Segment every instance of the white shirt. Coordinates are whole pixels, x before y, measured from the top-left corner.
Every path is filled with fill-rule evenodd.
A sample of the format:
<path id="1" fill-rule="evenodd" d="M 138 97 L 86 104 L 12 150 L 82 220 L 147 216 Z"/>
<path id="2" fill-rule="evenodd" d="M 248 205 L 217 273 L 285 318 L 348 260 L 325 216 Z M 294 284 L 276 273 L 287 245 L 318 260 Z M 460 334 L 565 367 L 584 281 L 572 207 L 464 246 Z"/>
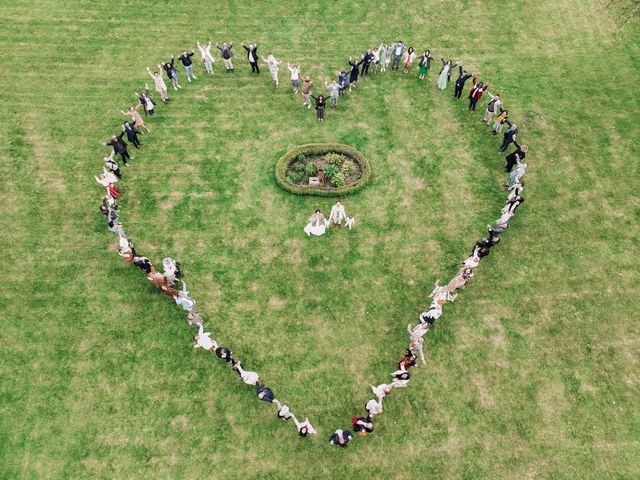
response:
<path id="1" fill-rule="evenodd" d="M 425 335 L 429 328 L 429 323 L 420 323 L 417 325 L 412 330 L 410 325 L 408 325 L 407 330 L 410 335 L 410 339 L 413 341 L 417 341 Z"/>
<path id="2" fill-rule="evenodd" d="M 299 74 L 300 70 L 301 69 L 297 68 L 288 67 L 291 73 L 291 80 L 299 80 Z"/>
<path id="3" fill-rule="evenodd" d="M 367 402 L 365 406 L 365 410 L 371 414 L 371 415 L 380 414 L 383 412 L 382 403 L 374 399 L 372 399 Z"/>
<path id="4" fill-rule="evenodd" d="M 344 219 L 346 219 L 346 212 L 344 207 L 341 203 L 340 205 L 336 204 L 332 207 L 329 219 L 330 222 L 339 223 Z"/>
<path id="5" fill-rule="evenodd" d="M 346 226 L 351 230 L 355 223 L 355 219 L 352 217 L 346 217 L 345 222 L 346 222 Z"/>
<path id="6" fill-rule="evenodd" d="M 217 343 L 210 338 L 211 332 L 204 332 L 204 328 L 202 324 L 199 327 L 199 332 L 196 336 L 196 343 L 193 348 L 202 348 L 209 351 L 212 347 L 217 349 Z"/>
<path id="7" fill-rule="evenodd" d="M 110 172 L 107 172 L 95 177 L 96 181 L 100 184 L 105 187 L 109 185 L 109 184 L 116 183 L 118 180 L 116 176 L 112 173 Z"/>
<path id="8" fill-rule="evenodd" d="M 308 419 L 306 417 L 304 422 L 300 423 L 295 416 L 293 416 L 294 422 L 299 432 L 303 427 L 307 427 L 307 430 L 309 434 L 315 434 L 317 433 L 315 429 L 313 428 Z"/>
<path id="9" fill-rule="evenodd" d="M 371 387 L 374 394 L 377 398 L 381 405 L 383 399 L 387 394 L 387 392 L 385 392 L 385 389 L 389 388 L 389 389 L 393 388 L 393 384 L 381 384 L 375 388 L 372 384 Z"/>
<path id="10" fill-rule="evenodd" d="M 513 212 L 509 211 L 508 211 L 502 215 L 496 222 L 497 225 L 504 224 L 502 223 L 507 223 L 513 218 L 514 214 Z"/>
<path id="11" fill-rule="evenodd" d="M 401 55 L 403 49 L 403 45 L 402 44 L 398 44 L 395 48 L 394 53 L 396 55 Z"/>
<path id="12" fill-rule="evenodd" d="M 431 308 L 427 313 L 427 316 L 435 320 L 436 320 L 442 315 L 443 311 L 442 309 L 442 305 L 438 304 L 436 304 L 436 306 Z"/>
<path id="13" fill-rule="evenodd" d="M 392 384 L 394 387 L 395 388 L 403 388 L 408 386 L 409 380 L 405 380 L 395 379 L 392 383 Z"/>
<path id="14" fill-rule="evenodd" d="M 430 296 L 433 298 L 433 302 L 436 303 L 441 300 L 450 301 L 454 301 L 455 297 L 448 292 L 445 286 L 439 286 L 435 288 Z"/>
<path id="15" fill-rule="evenodd" d="M 175 276 L 176 270 L 177 272 L 177 267 L 174 260 L 171 257 L 167 257 L 162 260 L 163 265 L 164 273 L 169 276 Z"/>
<path id="16" fill-rule="evenodd" d="M 280 62 L 272 55 L 269 55 L 267 58 L 267 62 L 270 69 L 274 69 L 277 70 Z"/>
<path id="17" fill-rule="evenodd" d="M 207 60 L 211 62 L 215 61 L 213 57 L 210 52 L 211 44 L 208 44 L 206 47 L 201 45 L 197 45 L 200 51 L 201 57 L 203 60 Z"/>
<path id="18" fill-rule="evenodd" d="M 255 385 L 259 382 L 259 377 L 257 373 L 255 372 L 244 372 L 241 376 L 242 380 L 243 379 L 244 383 L 251 385 Z"/>

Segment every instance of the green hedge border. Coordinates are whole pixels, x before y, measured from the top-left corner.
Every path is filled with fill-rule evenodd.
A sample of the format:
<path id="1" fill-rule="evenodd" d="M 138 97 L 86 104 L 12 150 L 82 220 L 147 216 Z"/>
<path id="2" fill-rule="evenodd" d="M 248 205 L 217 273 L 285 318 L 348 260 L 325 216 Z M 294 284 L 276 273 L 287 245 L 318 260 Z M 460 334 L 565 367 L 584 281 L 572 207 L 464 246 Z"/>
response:
<path id="1" fill-rule="evenodd" d="M 275 174 L 277 183 L 285 190 L 296 195 L 311 195 L 328 197 L 345 195 L 353 193 L 362 189 L 370 179 L 371 171 L 370 165 L 366 157 L 355 148 L 341 144 L 304 144 L 289 151 L 277 161 Z M 345 155 L 359 163 L 362 173 L 361 177 L 354 183 L 340 187 L 320 187 L 308 185 L 297 185 L 290 182 L 286 177 L 286 173 L 290 164 L 299 154 L 310 155 L 321 155 L 332 152 Z"/>

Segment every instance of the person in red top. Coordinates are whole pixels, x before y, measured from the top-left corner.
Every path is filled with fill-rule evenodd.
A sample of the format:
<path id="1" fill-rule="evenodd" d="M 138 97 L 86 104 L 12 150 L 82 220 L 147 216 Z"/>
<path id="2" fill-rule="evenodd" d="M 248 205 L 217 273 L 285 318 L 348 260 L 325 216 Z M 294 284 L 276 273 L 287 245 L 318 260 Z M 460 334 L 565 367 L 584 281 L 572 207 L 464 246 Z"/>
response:
<path id="1" fill-rule="evenodd" d="M 474 76 L 473 81 L 473 86 L 469 94 L 469 99 L 470 101 L 468 111 L 475 111 L 477 102 L 481 99 L 483 94 L 488 88 L 489 83 L 483 85 L 483 82 L 477 82 L 477 80 Z"/>

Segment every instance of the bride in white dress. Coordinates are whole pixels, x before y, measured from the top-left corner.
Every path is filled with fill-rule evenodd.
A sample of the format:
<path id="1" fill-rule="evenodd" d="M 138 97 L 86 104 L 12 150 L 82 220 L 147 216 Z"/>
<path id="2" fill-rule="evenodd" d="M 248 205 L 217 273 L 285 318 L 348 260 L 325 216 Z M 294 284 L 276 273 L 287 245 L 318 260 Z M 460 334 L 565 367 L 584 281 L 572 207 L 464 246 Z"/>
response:
<path id="1" fill-rule="evenodd" d="M 324 234 L 327 226 L 329 222 L 325 219 L 324 215 L 319 211 L 321 210 L 316 210 L 314 214 L 308 219 L 307 224 L 304 228 L 304 232 L 309 236 L 312 234 L 316 236 L 320 236 Z"/>

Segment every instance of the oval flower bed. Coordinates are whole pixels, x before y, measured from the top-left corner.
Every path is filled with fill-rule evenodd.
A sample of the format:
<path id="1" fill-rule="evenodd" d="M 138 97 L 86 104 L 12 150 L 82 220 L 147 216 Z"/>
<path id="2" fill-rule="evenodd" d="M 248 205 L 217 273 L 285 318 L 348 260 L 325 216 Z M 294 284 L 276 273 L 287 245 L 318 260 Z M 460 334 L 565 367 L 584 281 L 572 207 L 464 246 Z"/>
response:
<path id="1" fill-rule="evenodd" d="M 294 194 L 328 196 L 337 196 L 355 192 L 360 189 L 368 182 L 370 175 L 370 167 L 368 161 L 359 151 L 352 147 L 340 144 L 307 144 L 292 149 L 279 159 L 276 166 L 276 178 L 279 185 L 284 189 Z"/>

